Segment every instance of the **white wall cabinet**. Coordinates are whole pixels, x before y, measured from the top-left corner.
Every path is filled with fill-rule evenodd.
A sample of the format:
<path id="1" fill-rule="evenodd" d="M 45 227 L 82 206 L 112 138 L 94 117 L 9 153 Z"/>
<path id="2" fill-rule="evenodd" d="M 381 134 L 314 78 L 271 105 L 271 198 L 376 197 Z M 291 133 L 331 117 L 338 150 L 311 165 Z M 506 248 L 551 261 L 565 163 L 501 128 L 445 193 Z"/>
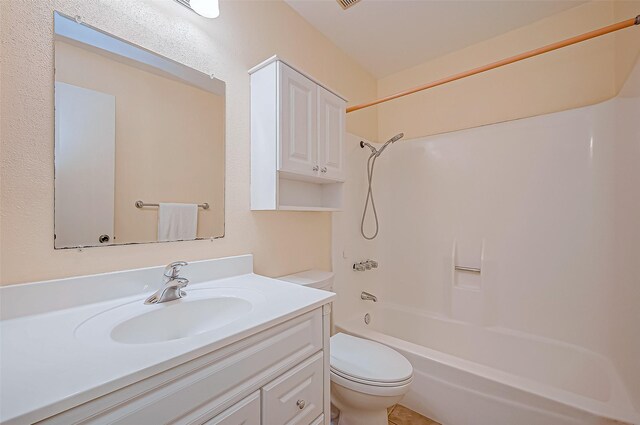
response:
<path id="1" fill-rule="evenodd" d="M 313 79 L 274 56 L 251 70 L 251 121 L 252 143 L 251 158 L 252 166 L 251 186 L 252 196 L 251 201 L 253 210 L 290 210 L 331 211 L 340 210 L 342 205 L 342 187 L 345 175 L 343 147 L 345 132 L 346 101 Z"/>
<path id="2" fill-rule="evenodd" d="M 86 425 L 118 424 L 123 425 L 155 424 L 196 425 L 239 425 L 330 424 L 329 401 L 329 322 L 330 304 L 321 307 L 235 343 L 63 412 L 37 423 L 41 425 L 81 424 Z"/>

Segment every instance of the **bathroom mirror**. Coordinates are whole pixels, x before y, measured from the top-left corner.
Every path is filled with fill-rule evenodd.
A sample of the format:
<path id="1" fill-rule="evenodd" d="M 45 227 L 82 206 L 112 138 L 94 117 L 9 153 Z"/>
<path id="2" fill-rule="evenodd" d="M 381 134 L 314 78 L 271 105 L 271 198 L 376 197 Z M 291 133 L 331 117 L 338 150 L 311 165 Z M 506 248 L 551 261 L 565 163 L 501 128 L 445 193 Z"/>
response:
<path id="1" fill-rule="evenodd" d="M 123 244 L 217 238 L 224 235 L 225 124 L 225 82 L 82 23 L 80 18 L 73 19 L 55 12 L 55 224 L 54 245 L 56 249 Z"/>

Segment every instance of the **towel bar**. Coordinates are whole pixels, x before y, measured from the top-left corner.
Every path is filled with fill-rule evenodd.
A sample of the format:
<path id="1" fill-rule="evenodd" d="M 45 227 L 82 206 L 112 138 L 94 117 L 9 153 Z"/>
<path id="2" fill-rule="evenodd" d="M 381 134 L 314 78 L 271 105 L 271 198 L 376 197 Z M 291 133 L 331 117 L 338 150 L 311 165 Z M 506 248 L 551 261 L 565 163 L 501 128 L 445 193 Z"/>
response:
<path id="1" fill-rule="evenodd" d="M 135 202 L 135 204 L 136 208 L 151 207 L 159 207 L 159 203 L 144 203 L 143 201 L 139 200 Z M 200 204 L 198 204 L 198 207 L 202 208 L 207 211 L 210 207 L 209 203 L 204 202 L 206 203 Z"/>

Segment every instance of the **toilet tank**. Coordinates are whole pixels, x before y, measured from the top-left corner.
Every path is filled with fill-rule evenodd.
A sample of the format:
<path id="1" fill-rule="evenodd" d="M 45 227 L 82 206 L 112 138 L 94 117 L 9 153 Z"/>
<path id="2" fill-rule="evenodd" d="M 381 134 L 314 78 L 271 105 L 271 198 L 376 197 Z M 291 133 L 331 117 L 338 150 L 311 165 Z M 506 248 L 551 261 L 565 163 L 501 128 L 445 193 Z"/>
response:
<path id="1" fill-rule="evenodd" d="M 280 277 L 277 279 L 289 282 L 318 289 L 331 291 L 332 289 L 334 274 L 335 273 L 326 271 L 312 269 Z"/>

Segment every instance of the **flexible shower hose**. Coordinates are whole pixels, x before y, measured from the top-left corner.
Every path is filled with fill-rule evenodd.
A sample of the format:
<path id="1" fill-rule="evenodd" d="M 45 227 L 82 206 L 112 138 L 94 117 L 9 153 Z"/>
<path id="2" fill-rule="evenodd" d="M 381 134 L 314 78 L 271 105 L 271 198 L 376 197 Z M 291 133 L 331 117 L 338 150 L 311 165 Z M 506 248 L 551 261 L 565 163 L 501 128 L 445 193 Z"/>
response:
<path id="1" fill-rule="evenodd" d="M 378 235 L 379 229 L 379 223 L 372 190 L 372 182 L 374 170 L 375 163 L 378 156 L 376 153 L 372 153 L 368 159 L 367 164 L 368 187 L 367 196 L 365 202 L 361 223 L 361 234 L 365 239 L 370 240 L 374 239 Z M 369 204 L 370 202 L 371 204 L 375 222 L 375 231 L 372 236 L 366 236 L 364 229 L 364 224 Z"/>

